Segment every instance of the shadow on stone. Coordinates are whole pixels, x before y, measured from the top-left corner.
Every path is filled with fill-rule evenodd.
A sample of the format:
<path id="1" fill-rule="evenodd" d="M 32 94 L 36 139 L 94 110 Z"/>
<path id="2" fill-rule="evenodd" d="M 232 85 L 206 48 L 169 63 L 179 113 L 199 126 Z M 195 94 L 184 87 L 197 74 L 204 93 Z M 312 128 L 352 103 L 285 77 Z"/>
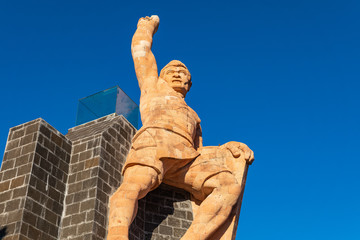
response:
<path id="1" fill-rule="evenodd" d="M 7 227 L 4 227 L 0 229 L 0 240 L 2 240 L 6 235 L 6 233 Z"/>
<path id="2" fill-rule="evenodd" d="M 192 222 L 192 212 L 190 199 L 190 195 L 186 192 L 180 189 L 163 184 L 161 184 L 158 188 L 151 192 L 144 198 L 139 201 L 138 213 L 134 221 L 131 225 L 129 239 L 132 240 L 140 240 L 147 239 L 145 240 L 172 239 L 179 239 L 185 233 L 186 229 Z"/>

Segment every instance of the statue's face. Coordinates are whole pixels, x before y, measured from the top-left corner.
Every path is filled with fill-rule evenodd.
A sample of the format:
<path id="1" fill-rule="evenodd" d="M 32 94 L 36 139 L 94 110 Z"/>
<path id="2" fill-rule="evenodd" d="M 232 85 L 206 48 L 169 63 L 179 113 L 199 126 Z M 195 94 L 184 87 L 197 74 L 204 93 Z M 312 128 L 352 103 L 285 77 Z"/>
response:
<path id="1" fill-rule="evenodd" d="M 190 83 L 191 77 L 189 71 L 185 68 L 181 66 L 175 67 L 176 66 L 172 67 L 169 67 L 165 72 L 163 77 L 164 79 L 169 85 L 171 87 L 177 92 L 181 93 L 185 96 L 188 91 L 189 91 L 190 87 Z"/>

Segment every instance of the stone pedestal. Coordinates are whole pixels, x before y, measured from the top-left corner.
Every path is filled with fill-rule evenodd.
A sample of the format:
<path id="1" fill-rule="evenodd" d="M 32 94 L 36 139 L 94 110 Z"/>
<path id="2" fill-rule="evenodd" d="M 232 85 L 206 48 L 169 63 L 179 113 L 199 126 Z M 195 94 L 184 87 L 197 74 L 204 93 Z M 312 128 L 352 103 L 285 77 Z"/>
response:
<path id="1" fill-rule="evenodd" d="M 73 128 L 65 136 L 41 119 L 37 119 L 10 129 L 0 174 L 0 239 L 6 240 L 15 239 L 100 239 L 105 239 L 107 229 L 109 196 L 121 185 L 122 177 L 120 173 L 130 147 L 132 137 L 137 130 L 122 116 L 112 114 Z M 193 220 L 192 208 L 189 194 L 185 191 L 162 184 L 159 188 L 149 193 L 145 198 L 140 200 L 138 214 L 131 227 L 130 239 L 180 239 Z"/>
<path id="2" fill-rule="evenodd" d="M 191 206 L 190 195 L 186 191 L 163 184 L 161 184 L 158 188 L 151 192 L 144 198 L 139 201 L 139 207 L 137 216 L 131 226 L 130 233 L 130 239 L 135 240 L 151 239 L 156 240 L 169 239 L 174 240 L 182 237 L 190 225 L 193 219 L 192 204 Z"/>
<path id="3" fill-rule="evenodd" d="M 54 128 L 41 119 L 36 120 L 11 128 L 9 134 L 0 174 L 0 226 L 4 239 L 57 239 L 64 207 L 63 203 L 65 198 L 71 148 L 71 142 Z"/>
<path id="4" fill-rule="evenodd" d="M 65 205 L 59 238 L 62 239 L 105 239 L 106 234 L 109 197 L 119 186 L 122 180 L 121 171 L 122 167 L 131 144 L 131 140 L 136 131 L 128 122 L 124 117 L 113 114 L 73 128 L 69 130 L 66 136 L 72 143 L 72 149 L 67 186 L 67 192 L 64 205 Z"/>

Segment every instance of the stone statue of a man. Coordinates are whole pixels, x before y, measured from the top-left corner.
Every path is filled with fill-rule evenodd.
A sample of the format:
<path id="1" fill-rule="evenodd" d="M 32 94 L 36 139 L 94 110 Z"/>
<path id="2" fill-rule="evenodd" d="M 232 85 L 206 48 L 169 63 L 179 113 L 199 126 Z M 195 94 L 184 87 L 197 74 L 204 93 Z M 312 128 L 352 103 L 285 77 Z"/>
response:
<path id="1" fill-rule="evenodd" d="M 135 135 L 132 142 L 132 146 L 123 169 L 123 183 L 110 199 L 110 210 L 108 240 L 128 239 L 129 228 L 137 212 L 137 202 L 150 191 L 158 187 L 162 182 L 185 190 L 191 193 L 193 197 L 201 202 L 193 222 L 182 239 L 208 239 L 228 218 L 233 207 L 237 203 L 241 190 L 241 183 L 235 178 L 236 166 L 229 167 L 226 162 L 242 157 L 249 165 L 254 160 L 253 153 L 245 144 L 237 142 L 230 142 L 218 147 L 203 147 L 199 117 L 186 103 L 184 99 L 192 84 L 190 72 L 184 64 L 174 59 L 162 69 L 159 77 L 155 58 L 151 50 L 153 37 L 159 27 L 159 16 L 140 18 L 133 38 L 131 48 L 135 69 L 141 92 L 140 109 L 143 126 Z"/>

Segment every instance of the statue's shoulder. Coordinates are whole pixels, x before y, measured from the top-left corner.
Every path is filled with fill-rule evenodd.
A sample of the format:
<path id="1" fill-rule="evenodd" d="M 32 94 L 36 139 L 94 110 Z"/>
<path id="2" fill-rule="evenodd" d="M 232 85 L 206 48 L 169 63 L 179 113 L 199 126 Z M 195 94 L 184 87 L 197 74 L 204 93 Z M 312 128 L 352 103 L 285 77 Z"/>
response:
<path id="1" fill-rule="evenodd" d="M 162 80 L 163 81 L 159 81 L 155 84 L 151 85 L 147 85 L 146 87 L 142 87 L 141 90 L 141 97 L 151 98 L 154 97 L 164 97 L 168 95 L 170 95 L 175 91 L 170 87 L 169 87 L 167 83 Z"/>

